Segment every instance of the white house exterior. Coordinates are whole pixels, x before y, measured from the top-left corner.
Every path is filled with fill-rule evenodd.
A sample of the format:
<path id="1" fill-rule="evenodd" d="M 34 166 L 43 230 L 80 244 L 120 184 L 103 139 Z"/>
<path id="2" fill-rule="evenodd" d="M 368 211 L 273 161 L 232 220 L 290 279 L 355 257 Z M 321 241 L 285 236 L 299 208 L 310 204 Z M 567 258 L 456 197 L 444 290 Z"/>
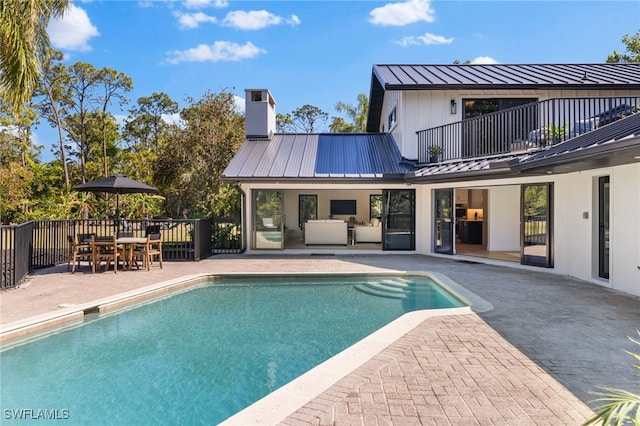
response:
<path id="1" fill-rule="evenodd" d="M 265 128 L 266 138 L 249 138 L 224 173 L 225 180 L 236 183 L 243 194 L 243 232 L 247 251 L 284 250 L 340 251 L 345 250 L 397 250 L 413 253 L 476 256 L 551 270 L 640 296 L 640 114 L 635 113 L 640 102 L 640 64 L 543 65 L 375 65 L 372 72 L 368 134 L 283 135 Z M 314 232 L 305 236 L 305 224 L 312 220 Z M 433 144 L 441 148 L 439 156 L 431 154 Z M 254 121 L 248 112 L 247 127 Z M 326 230 L 319 240 L 317 229 Z"/>

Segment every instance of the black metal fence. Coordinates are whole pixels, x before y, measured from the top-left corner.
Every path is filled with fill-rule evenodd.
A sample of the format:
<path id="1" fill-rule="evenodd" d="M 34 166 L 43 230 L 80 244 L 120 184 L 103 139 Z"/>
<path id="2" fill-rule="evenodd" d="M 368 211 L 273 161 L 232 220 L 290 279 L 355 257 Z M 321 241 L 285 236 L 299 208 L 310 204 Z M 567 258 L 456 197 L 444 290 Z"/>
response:
<path id="1" fill-rule="evenodd" d="M 573 98 L 555 98 L 520 106 L 417 132 L 418 148 L 418 162 L 425 163 L 484 156 L 509 152 L 515 150 L 554 145 L 622 118 L 637 111 L 640 104 L 640 97 L 631 96 L 625 97 Z"/>
<path id="2" fill-rule="evenodd" d="M 242 241 L 242 231 L 239 218 L 214 217 L 201 219 L 122 220 L 56 220 L 32 221 L 17 225 L 0 226 L 0 257 L 1 289 L 15 287 L 29 271 L 52 266 L 67 262 L 69 254 L 69 244 L 66 236 L 75 236 L 79 234 L 94 234 L 98 236 L 110 236 L 125 232 L 136 237 L 143 237 L 149 232 L 161 232 L 163 241 L 163 259 L 171 261 L 196 261 L 217 254 L 235 254 L 244 252 Z"/>

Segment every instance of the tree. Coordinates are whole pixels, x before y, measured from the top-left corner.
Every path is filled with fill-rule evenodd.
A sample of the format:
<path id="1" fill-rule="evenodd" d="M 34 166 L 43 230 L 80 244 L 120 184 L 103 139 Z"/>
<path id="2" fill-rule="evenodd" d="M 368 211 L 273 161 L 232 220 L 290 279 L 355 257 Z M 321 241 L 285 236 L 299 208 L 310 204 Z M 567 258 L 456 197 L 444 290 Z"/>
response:
<path id="1" fill-rule="evenodd" d="M 166 129 L 168 124 L 163 117 L 175 114 L 179 111 L 178 103 L 174 101 L 165 93 L 154 93 L 149 97 L 140 97 L 137 101 L 137 106 L 132 107 L 129 111 L 129 117 L 125 122 L 123 137 L 128 142 L 130 147 L 139 150 L 157 151 L 163 134 Z"/>
<path id="2" fill-rule="evenodd" d="M 627 34 L 622 37 L 622 42 L 626 45 L 626 49 L 625 53 L 620 53 L 614 50 L 612 54 L 608 56 L 606 62 L 609 63 L 635 63 L 640 62 L 640 29 L 635 35 L 631 36 Z"/>
<path id="3" fill-rule="evenodd" d="M 351 133 L 366 132 L 369 105 L 369 101 L 367 95 L 361 92 L 357 97 L 358 101 L 357 105 L 350 105 L 341 101 L 336 104 L 336 111 L 340 113 L 344 113 L 351 119 L 350 123 L 345 122 L 345 120 L 339 117 L 334 117 L 331 125 L 330 126 L 332 132 Z"/>
<path id="4" fill-rule="evenodd" d="M 58 136 L 60 158 L 63 170 L 65 187 L 69 188 L 70 182 L 65 143 L 64 144 L 63 125 L 61 115 L 62 101 L 69 77 L 66 68 L 62 62 L 64 56 L 61 52 L 51 49 L 44 52 L 42 61 L 43 67 L 39 83 L 35 92 L 36 97 L 41 99 L 35 106 L 40 115 L 46 119 L 57 130 Z"/>
<path id="5" fill-rule="evenodd" d="M 293 133 L 297 132 L 306 133 L 312 133 L 321 131 L 324 129 L 318 127 L 320 123 L 325 123 L 328 118 L 328 114 L 317 107 L 307 104 L 296 109 L 290 114 L 277 114 L 276 119 L 276 127 L 279 132 L 286 132 Z"/>
<path id="6" fill-rule="evenodd" d="M 171 133 L 166 142 L 161 146 L 154 172 L 154 181 L 166 198 L 166 210 L 172 217 L 179 217 L 185 214 L 196 215 L 234 215 L 238 213 L 239 195 L 230 185 L 222 182 L 222 173 L 244 141 L 244 117 L 236 111 L 234 96 L 231 92 L 224 90 L 217 94 L 208 92 L 199 100 L 188 98 L 189 106 L 183 109 L 180 115 L 185 124 L 183 128 L 175 126 L 170 129 Z"/>
<path id="7" fill-rule="evenodd" d="M 107 140 L 107 123 L 110 121 L 107 119 L 108 109 L 111 104 L 112 100 L 117 100 L 120 106 L 124 104 L 128 103 L 128 99 L 123 95 L 127 92 L 131 91 L 133 87 L 133 83 L 130 77 L 124 74 L 109 68 L 104 68 L 99 71 L 98 81 L 102 87 L 102 93 L 98 98 L 101 104 L 101 109 L 103 128 L 102 146 L 103 150 L 104 177 L 109 176 L 109 170 L 107 150 L 108 141 Z"/>
<path id="8" fill-rule="evenodd" d="M 178 104 L 165 93 L 153 93 L 150 97 L 139 97 L 136 105 L 129 110 L 129 117 L 126 119 L 122 135 L 127 147 L 119 153 L 124 174 L 137 180 L 141 180 L 153 185 L 150 180 L 153 175 L 154 165 L 156 164 L 160 147 L 167 143 L 169 136 L 175 133 L 175 124 L 170 124 L 165 121 L 165 117 L 175 114 L 179 111 Z"/>
<path id="9" fill-rule="evenodd" d="M 46 30 L 50 17 L 61 17 L 70 4 L 68 0 L 8 0 L 0 2 L 0 85 L 3 89 L 3 95 L 11 105 L 14 112 L 20 111 L 31 98 L 38 79 L 40 68 L 40 54 L 49 47 L 49 40 Z"/>
<path id="10" fill-rule="evenodd" d="M 290 114 L 286 114 L 276 113 L 276 131 L 279 133 L 295 133 L 296 129 L 294 121 Z"/>
<path id="11" fill-rule="evenodd" d="M 74 142 L 77 147 L 76 154 L 80 161 L 82 183 L 87 182 L 87 159 L 91 153 L 88 138 L 89 126 L 96 123 L 92 122 L 97 116 L 94 112 L 96 108 L 96 99 L 94 92 L 96 86 L 99 80 L 99 73 L 92 65 L 84 63 L 78 62 L 67 68 L 69 74 L 68 91 L 62 101 L 63 105 L 65 128 L 70 140 Z"/>

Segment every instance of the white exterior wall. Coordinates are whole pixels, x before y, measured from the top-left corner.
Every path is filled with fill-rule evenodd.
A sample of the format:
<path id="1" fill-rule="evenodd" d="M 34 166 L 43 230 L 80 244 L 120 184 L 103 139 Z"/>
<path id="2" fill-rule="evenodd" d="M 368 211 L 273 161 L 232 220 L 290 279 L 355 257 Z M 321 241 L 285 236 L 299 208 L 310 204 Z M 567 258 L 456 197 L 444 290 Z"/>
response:
<path id="1" fill-rule="evenodd" d="M 518 250 L 520 242 L 520 185 L 527 183 L 543 183 L 552 182 L 554 194 L 553 237 L 554 266 L 551 271 L 585 280 L 621 291 L 640 296 L 640 164 L 613 167 L 565 174 L 522 178 L 436 184 L 416 185 L 417 222 L 416 227 L 416 253 L 432 254 L 433 190 L 441 188 L 483 188 L 488 190 L 488 207 L 483 219 L 488 222 L 487 250 Z M 610 279 L 606 280 L 598 277 L 598 233 L 597 177 L 610 175 L 611 216 L 610 243 Z M 583 218 L 586 211 L 588 218 Z"/>
<path id="2" fill-rule="evenodd" d="M 462 99 L 473 98 L 537 98 L 541 101 L 552 98 L 623 96 L 637 96 L 637 94 L 627 92 L 623 93 L 612 91 L 594 91 L 562 90 L 556 91 L 542 90 L 538 91 L 528 90 L 510 90 L 504 91 L 490 90 L 474 91 L 470 90 L 460 91 L 433 91 L 386 91 L 382 106 L 380 131 L 392 133 L 403 157 L 412 160 L 416 160 L 418 156 L 417 147 L 417 136 L 416 132 L 443 125 L 461 121 L 463 108 Z M 388 116 L 395 105 L 398 125 L 391 130 L 388 126 Z M 450 102 L 453 98 L 457 102 L 456 114 L 450 114 Z"/>
<path id="3" fill-rule="evenodd" d="M 611 268 L 613 279 L 612 283 L 613 288 L 640 296 L 640 164 L 615 168 L 611 176 L 612 222 Z"/>

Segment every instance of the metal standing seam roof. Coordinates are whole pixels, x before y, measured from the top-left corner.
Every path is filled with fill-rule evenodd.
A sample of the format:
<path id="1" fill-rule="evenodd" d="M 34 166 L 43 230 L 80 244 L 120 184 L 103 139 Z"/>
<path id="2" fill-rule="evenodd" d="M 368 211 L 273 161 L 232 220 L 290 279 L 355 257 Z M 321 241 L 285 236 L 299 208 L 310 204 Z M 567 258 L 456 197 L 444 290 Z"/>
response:
<path id="1" fill-rule="evenodd" d="M 535 153 L 526 158 L 520 159 L 517 165 L 512 166 L 515 169 L 524 169 L 535 166 L 543 163 L 558 162 L 565 158 L 575 159 L 576 156 L 582 154 L 585 156 L 592 155 L 599 149 L 619 149 L 623 147 L 628 148 L 633 148 L 640 151 L 640 113 L 634 113 L 627 117 L 561 143 Z"/>
<path id="2" fill-rule="evenodd" d="M 400 153 L 391 135 L 380 133 L 371 134 L 276 134 L 269 140 L 250 139 L 245 142 L 223 173 L 223 179 L 228 181 L 239 180 L 274 180 L 279 178 L 300 179 L 399 179 L 412 169 L 403 165 Z"/>
<path id="3" fill-rule="evenodd" d="M 474 89 L 478 90 L 489 89 L 577 89 L 604 90 L 609 89 L 640 90 L 640 63 L 604 63 L 600 64 L 492 64 L 428 65 L 373 65 L 369 100 L 370 105 L 367 131 L 378 131 L 385 90 L 439 90 Z"/>

